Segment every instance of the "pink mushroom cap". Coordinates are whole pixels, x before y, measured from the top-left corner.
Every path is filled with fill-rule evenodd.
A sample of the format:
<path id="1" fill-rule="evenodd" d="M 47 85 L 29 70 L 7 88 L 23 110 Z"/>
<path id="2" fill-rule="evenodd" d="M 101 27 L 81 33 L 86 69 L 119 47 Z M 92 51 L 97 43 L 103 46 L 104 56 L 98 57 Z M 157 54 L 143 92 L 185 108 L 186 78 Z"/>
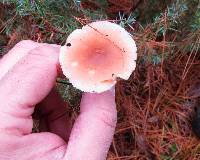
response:
<path id="1" fill-rule="evenodd" d="M 75 87 L 85 92 L 95 92 L 99 93 L 108 90 L 116 84 L 116 78 L 118 77 L 127 80 L 135 69 L 136 65 L 137 54 L 136 52 L 137 50 L 135 42 L 132 38 L 130 34 L 123 28 L 117 24 L 106 21 L 97 21 L 82 27 L 82 29 L 77 29 L 72 32 L 67 39 L 66 45 L 61 47 L 59 60 L 61 65 L 62 70 L 64 74 Z"/>

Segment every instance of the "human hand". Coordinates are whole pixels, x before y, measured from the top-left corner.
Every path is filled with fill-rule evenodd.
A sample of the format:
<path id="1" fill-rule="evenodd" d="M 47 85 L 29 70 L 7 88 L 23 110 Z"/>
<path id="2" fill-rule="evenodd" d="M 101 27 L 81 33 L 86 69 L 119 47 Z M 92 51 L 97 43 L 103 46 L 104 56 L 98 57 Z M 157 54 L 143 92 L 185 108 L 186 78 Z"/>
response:
<path id="1" fill-rule="evenodd" d="M 100 94 L 95 94 L 85 93 L 82 98 L 80 107 L 81 109 L 80 114 L 71 130 L 70 120 L 65 116 L 63 116 L 66 110 L 66 107 L 57 93 L 52 90 L 55 84 L 56 77 L 58 76 L 59 61 L 58 63 L 59 46 L 55 45 L 37 43 L 30 41 L 22 41 L 16 45 L 13 49 L 0 60 L 0 160 L 102 160 L 106 159 L 107 152 L 112 140 L 116 123 L 116 113 L 114 93 L 111 90 Z M 33 121 L 32 116 L 36 105 L 36 109 L 41 110 L 43 118 L 43 125 L 40 126 L 42 131 L 50 131 L 48 132 L 32 133 Z"/>

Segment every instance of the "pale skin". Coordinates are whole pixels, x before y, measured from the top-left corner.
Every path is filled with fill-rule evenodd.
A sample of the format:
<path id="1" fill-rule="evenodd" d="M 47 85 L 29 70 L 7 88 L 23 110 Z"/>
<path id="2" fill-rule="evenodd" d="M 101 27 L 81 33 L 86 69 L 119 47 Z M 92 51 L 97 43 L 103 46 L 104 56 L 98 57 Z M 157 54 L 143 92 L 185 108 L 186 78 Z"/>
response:
<path id="1" fill-rule="evenodd" d="M 105 160 L 113 137 L 116 124 L 117 116 L 114 92 L 110 90 L 100 94 L 83 93 L 80 108 L 80 114 L 71 128 L 72 125 L 69 117 L 66 116 L 66 105 L 55 91 L 54 89 L 56 77 L 58 77 L 59 63 L 58 59 L 60 46 L 34 42 L 29 40 L 27 41 L 21 41 L 0 60 L 0 160 L 85 160 Z M 41 123 L 40 127 L 41 131 L 40 133 L 32 133 L 33 122 L 32 117 L 34 110 L 38 110 L 43 114 L 40 114 Z"/>

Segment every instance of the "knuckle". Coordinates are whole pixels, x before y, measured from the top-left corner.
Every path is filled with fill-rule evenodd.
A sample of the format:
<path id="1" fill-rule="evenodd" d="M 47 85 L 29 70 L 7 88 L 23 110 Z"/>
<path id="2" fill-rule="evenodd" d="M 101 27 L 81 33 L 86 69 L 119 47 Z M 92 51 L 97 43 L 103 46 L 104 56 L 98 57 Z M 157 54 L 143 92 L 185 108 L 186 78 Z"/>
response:
<path id="1" fill-rule="evenodd" d="M 32 44 L 36 43 L 35 42 L 31 40 L 23 40 L 19 42 L 16 44 L 16 47 L 21 47 L 26 46 Z"/>
<path id="2" fill-rule="evenodd" d="M 117 114 L 118 113 L 105 111 L 103 112 L 99 115 L 101 117 L 99 117 L 102 122 L 107 126 L 112 127 L 110 128 L 115 128 L 116 127 L 117 119 Z"/>

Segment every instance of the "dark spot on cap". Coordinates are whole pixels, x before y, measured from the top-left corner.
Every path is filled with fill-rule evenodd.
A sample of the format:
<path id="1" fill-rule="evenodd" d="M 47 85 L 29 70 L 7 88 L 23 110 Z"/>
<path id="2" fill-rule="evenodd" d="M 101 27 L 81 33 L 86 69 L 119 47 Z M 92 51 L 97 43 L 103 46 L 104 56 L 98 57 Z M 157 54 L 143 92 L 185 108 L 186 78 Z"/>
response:
<path id="1" fill-rule="evenodd" d="M 71 43 L 67 43 L 66 46 L 70 47 L 71 45 Z"/>
<path id="2" fill-rule="evenodd" d="M 107 34 L 106 36 L 108 36 Z"/>

